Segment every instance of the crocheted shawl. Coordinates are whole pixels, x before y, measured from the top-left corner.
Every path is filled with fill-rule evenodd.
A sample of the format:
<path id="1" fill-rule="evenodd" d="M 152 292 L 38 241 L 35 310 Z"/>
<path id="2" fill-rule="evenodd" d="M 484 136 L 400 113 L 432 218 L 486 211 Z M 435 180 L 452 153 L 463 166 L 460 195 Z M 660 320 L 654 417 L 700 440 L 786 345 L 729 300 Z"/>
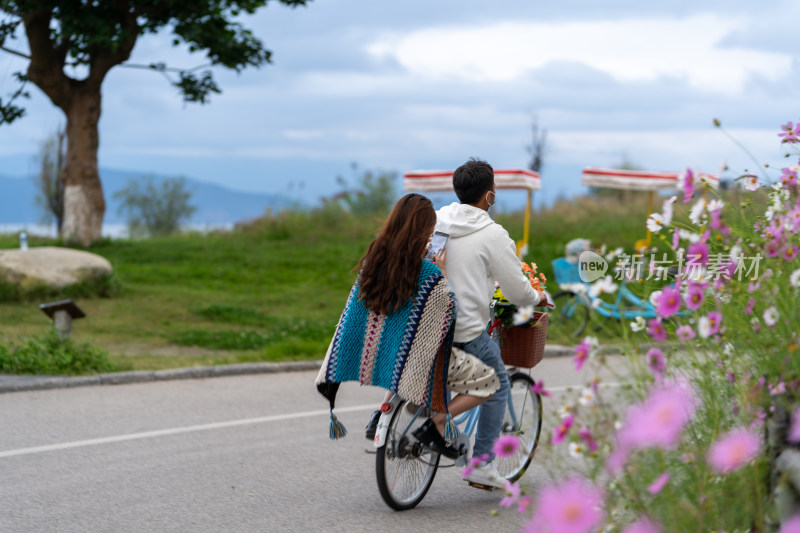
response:
<path id="1" fill-rule="evenodd" d="M 447 395 L 445 387 L 456 314 L 455 299 L 440 269 L 427 260 L 423 260 L 416 293 L 389 315 L 385 315 L 368 310 L 360 298 L 359 280 L 354 284 L 316 381 L 318 391 L 329 400 L 332 410 L 340 382 L 358 381 L 363 385 L 373 385 L 385 388 L 418 405 L 425 405 L 438 412 L 447 412 Z"/>

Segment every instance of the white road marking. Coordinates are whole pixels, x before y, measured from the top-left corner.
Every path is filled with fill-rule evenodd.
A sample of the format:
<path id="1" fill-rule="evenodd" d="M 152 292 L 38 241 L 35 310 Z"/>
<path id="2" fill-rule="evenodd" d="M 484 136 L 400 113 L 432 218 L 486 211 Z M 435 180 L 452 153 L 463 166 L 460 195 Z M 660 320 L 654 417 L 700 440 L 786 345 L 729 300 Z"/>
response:
<path id="1" fill-rule="evenodd" d="M 328 415 L 330 411 L 327 409 L 317 410 L 268 416 L 180 427 L 91 439 L 11 450 L 0 452 L 0 458 L 34 454 L 105 444 L 158 437 L 239 426 L 275 422 L 286 420 Z M 376 409 L 374 404 L 337 408 L 336 413 L 352 412 Z M 551 392 L 560 392 L 579 387 L 578 385 L 547 388 Z M 621 383 L 607 383 L 600 386 L 605 388 L 621 386 Z"/>

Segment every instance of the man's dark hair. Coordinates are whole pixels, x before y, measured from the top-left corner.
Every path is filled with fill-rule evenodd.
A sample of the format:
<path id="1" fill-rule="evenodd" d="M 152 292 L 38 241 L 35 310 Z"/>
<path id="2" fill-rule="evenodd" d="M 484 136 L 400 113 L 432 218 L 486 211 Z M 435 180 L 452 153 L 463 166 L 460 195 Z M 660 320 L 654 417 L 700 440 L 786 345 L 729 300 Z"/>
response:
<path id="1" fill-rule="evenodd" d="M 494 176 L 493 169 L 487 162 L 471 157 L 468 161 L 456 169 L 453 175 L 453 186 L 456 194 L 459 200 L 462 204 L 472 204 L 477 203 L 486 192 L 494 189 Z"/>

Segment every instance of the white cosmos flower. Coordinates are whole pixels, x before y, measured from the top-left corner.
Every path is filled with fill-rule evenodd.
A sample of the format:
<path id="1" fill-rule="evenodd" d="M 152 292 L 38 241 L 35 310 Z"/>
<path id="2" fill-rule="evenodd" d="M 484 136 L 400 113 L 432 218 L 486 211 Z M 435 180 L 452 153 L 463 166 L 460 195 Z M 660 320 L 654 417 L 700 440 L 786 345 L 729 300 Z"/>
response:
<path id="1" fill-rule="evenodd" d="M 763 314 L 763 319 L 765 324 L 769 327 L 774 326 L 777 322 L 779 318 L 779 313 L 774 306 L 771 306 L 765 310 Z"/>
<path id="2" fill-rule="evenodd" d="M 613 282 L 613 278 L 609 275 L 596 281 L 592 284 L 589 290 L 589 294 L 593 299 L 604 293 L 614 293 L 618 289 L 618 285 Z"/>
<path id="3" fill-rule="evenodd" d="M 647 220 L 647 229 L 654 233 L 658 233 L 661 229 L 667 225 L 664 221 L 664 217 L 658 213 L 652 213 Z"/>
<path id="4" fill-rule="evenodd" d="M 692 223 L 696 225 L 699 225 L 703 216 L 705 212 L 705 202 L 701 199 L 696 202 L 692 208 L 690 212 L 689 217 Z"/>
<path id="5" fill-rule="evenodd" d="M 664 226 L 670 226 L 673 215 L 673 205 L 677 199 L 677 196 L 673 196 L 666 200 L 665 200 L 662 206 L 662 212 L 663 222 Z"/>
<path id="6" fill-rule="evenodd" d="M 534 314 L 534 310 L 532 306 L 527 306 L 518 308 L 513 317 L 513 324 L 516 326 L 520 326 L 528 323 L 532 319 Z"/>
<path id="7" fill-rule="evenodd" d="M 659 306 L 658 305 L 658 301 L 662 293 L 662 291 L 660 290 L 656 290 L 651 293 L 649 297 L 649 302 L 655 307 Z"/>
<path id="8" fill-rule="evenodd" d="M 757 176 L 751 175 L 744 179 L 744 188 L 749 191 L 756 191 L 759 186 L 759 182 Z"/>
<path id="9" fill-rule="evenodd" d="M 723 353 L 726 355 L 730 356 L 732 355 L 734 351 L 734 347 L 732 343 L 726 343 L 723 348 Z"/>
<path id="10" fill-rule="evenodd" d="M 644 330 L 646 324 L 644 319 L 642 316 L 638 316 L 630 323 L 631 331 L 638 332 Z"/>
<path id="11" fill-rule="evenodd" d="M 583 457 L 585 452 L 585 449 L 582 443 L 574 442 L 570 442 L 569 447 L 569 453 L 571 457 L 577 459 Z"/>
<path id="12" fill-rule="evenodd" d="M 564 419 L 573 414 L 573 407 L 570 405 L 563 405 L 558 411 L 560 418 Z"/>
<path id="13" fill-rule="evenodd" d="M 701 338 L 705 339 L 709 337 L 711 333 L 711 325 L 710 320 L 707 316 L 699 317 L 698 324 L 698 333 Z"/>
<path id="14" fill-rule="evenodd" d="M 696 233 L 688 231 L 689 230 L 679 229 L 679 237 L 683 240 L 687 240 L 691 243 L 699 242 L 701 236 Z"/>
<path id="15" fill-rule="evenodd" d="M 560 284 L 559 286 L 563 291 L 567 291 L 572 292 L 577 294 L 584 293 L 587 291 L 586 285 L 580 281 L 575 283 L 568 283 Z"/>
<path id="16" fill-rule="evenodd" d="M 708 212 L 712 212 L 723 208 L 725 204 L 724 201 L 717 199 L 713 199 L 708 202 L 707 208 Z"/>
<path id="17" fill-rule="evenodd" d="M 595 399 L 595 393 L 591 387 L 585 387 L 582 391 L 578 401 L 581 405 L 586 406 L 593 404 Z"/>
<path id="18" fill-rule="evenodd" d="M 796 288 L 800 288 L 800 269 L 797 269 L 791 274 L 789 279 L 790 283 L 790 285 Z"/>
<path id="19" fill-rule="evenodd" d="M 744 255 L 743 251 L 740 245 L 736 244 L 730 248 L 730 257 L 733 262 L 737 262 L 743 259 Z"/>

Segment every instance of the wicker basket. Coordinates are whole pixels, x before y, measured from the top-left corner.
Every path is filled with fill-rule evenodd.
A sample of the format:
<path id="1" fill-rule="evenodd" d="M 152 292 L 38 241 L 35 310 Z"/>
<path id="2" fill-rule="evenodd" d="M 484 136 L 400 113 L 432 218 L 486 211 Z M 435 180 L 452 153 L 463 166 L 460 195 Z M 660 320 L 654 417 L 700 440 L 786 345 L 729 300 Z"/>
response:
<path id="1" fill-rule="evenodd" d="M 549 322 L 549 314 L 542 312 L 534 312 L 534 323 L 530 326 L 506 328 L 501 328 L 501 338 L 500 342 L 502 359 L 506 365 L 527 368 L 531 368 L 537 365 L 543 358 L 546 339 Z"/>

